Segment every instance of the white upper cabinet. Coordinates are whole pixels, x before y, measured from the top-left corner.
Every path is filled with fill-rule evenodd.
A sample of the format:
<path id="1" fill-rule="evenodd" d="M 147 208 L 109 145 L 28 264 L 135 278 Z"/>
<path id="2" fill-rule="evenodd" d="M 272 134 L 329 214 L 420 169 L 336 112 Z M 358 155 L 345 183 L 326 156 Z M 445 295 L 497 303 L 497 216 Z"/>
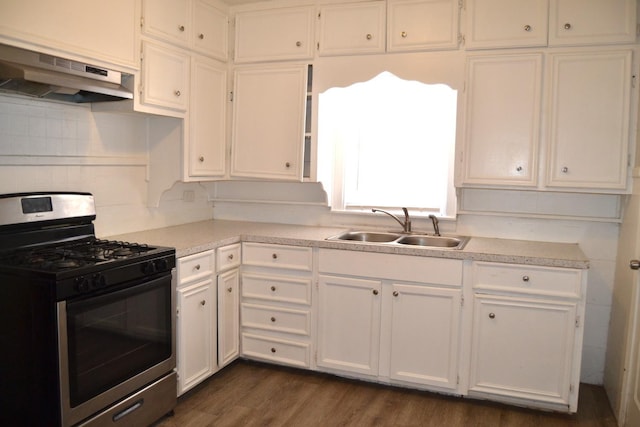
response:
<path id="1" fill-rule="evenodd" d="M 564 45 L 602 44 L 626 42 L 634 42 L 636 37 L 636 0 L 550 0 L 549 45 L 557 46 Z"/>
<path id="2" fill-rule="evenodd" d="M 467 33 L 465 37 L 466 47 L 470 49 L 484 48 L 543 46 L 547 45 L 548 13 L 548 0 L 523 0 L 519 1 L 507 0 L 470 0 L 466 2 L 467 14 Z"/>
<path id="3" fill-rule="evenodd" d="M 70 59 L 99 60 L 133 69 L 138 69 L 138 51 L 135 44 L 136 16 L 136 2 L 129 0 L 112 0 L 100 2 L 91 2 L 83 0 L 59 0 L 53 1 L 31 0 L 2 0 L 0 8 L 0 42 L 10 44 L 18 42 L 24 47 L 41 49 L 45 47 L 64 57 L 74 56 Z"/>
<path id="4" fill-rule="evenodd" d="M 385 44 L 386 38 L 385 33 L 386 19 L 385 2 L 381 1 L 359 3 L 327 5 L 320 8 L 319 55 L 340 55 L 374 53 L 385 53 Z"/>
<path id="5" fill-rule="evenodd" d="M 550 187 L 571 187 L 595 189 L 624 190 L 626 186 L 628 146 L 629 142 L 632 71 L 632 52 L 628 50 L 591 50 L 549 54 L 547 79 L 549 83 L 548 104 L 549 117 L 548 132 L 549 154 L 546 185 Z"/>
<path id="6" fill-rule="evenodd" d="M 195 50 L 202 54 L 211 56 L 221 60 L 227 60 L 228 28 L 228 19 L 224 10 L 217 7 L 217 3 L 207 0 L 143 0 L 142 11 L 142 26 L 144 34 L 153 37 L 172 43 Z"/>
<path id="7" fill-rule="evenodd" d="M 234 85 L 231 176 L 291 180 L 302 180 L 303 150 L 305 115 L 307 68 L 306 63 L 236 68 L 234 76 Z"/>
<path id="8" fill-rule="evenodd" d="M 387 51 L 411 51 L 437 49 L 454 49 L 458 47 L 459 5 L 458 0 L 389 0 L 387 4 Z"/>
<path id="9" fill-rule="evenodd" d="M 190 56 L 182 50 L 164 44 L 143 42 L 142 63 L 142 84 L 140 88 L 140 100 L 142 104 L 166 108 L 183 112 L 187 110 L 189 104 Z"/>
<path id="10" fill-rule="evenodd" d="M 521 186 L 535 186 L 537 182 L 537 162 L 540 128 L 542 65 L 542 54 L 522 54 L 520 55 L 486 55 L 470 57 L 467 62 L 467 79 L 463 152 L 462 157 L 462 184 L 478 185 Z"/>
<path id="11" fill-rule="evenodd" d="M 313 57 L 314 19 L 314 9 L 310 6 L 295 7 L 239 12 L 235 18 L 235 62 L 240 63 L 281 60 L 309 59 Z"/>
<path id="12" fill-rule="evenodd" d="M 191 90 L 189 114 L 187 119 L 189 124 L 189 137 L 185 139 L 185 144 L 188 144 L 188 152 L 186 169 L 188 173 L 184 180 L 199 180 L 212 177 L 221 177 L 225 174 L 226 156 L 226 92 L 227 78 L 226 65 L 204 57 L 197 56 L 192 58 L 191 75 Z"/>

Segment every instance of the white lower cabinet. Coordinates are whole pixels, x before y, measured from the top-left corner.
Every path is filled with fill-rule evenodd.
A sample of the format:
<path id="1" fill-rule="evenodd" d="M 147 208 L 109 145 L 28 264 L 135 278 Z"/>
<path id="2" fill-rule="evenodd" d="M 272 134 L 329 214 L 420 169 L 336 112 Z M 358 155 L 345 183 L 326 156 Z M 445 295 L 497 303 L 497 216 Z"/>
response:
<path id="1" fill-rule="evenodd" d="M 405 383 L 415 387 L 451 391 L 458 390 L 459 362 L 459 349 L 461 336 L 462 272 L 462 261 L 456 260 L 321 249 L 319 253 L 318 308 L 318 367 L 333 372 L 353 374 L 384 382 Z"/>
<path id="2" fill-rule="evenodd" d="M 312 340 L 311 292 L 312 248 L 254 243 L 243 243 L 242 255 L 243 261 L 241 280 L 241 352 L 243 357 L 305 368 L 311 368 Z"/>
<path id="3" fill-rule="evenodd" d="M 178 259 L 177 310 L 176 334 L 177 346 L 178 395 L 182 394 L 205 379 L 218 370 L 216 358 L 217 354 L 216 325 L 217 313 L 214 261 L 214 251 L 208 251 Z"/>
<path id="4" fill-rule="evenodd" d="M 577 406 L 584 313 L 584 288 L 587 277 L 577 270 L 478 262 L 472 266 L 474 294 L 469 394 L 497 400 L 575 413 Z"/>
<path id="5" fill-rule="evenodd" d="M 240 281 L 240 257 L 241 246 L 239 243 L 217 249 L 217 260 L 216 264 L 218 268 L 217 285 L 218 307 L 218 367 L 222 368 L 234 360 L 239 356 L 239 351 L 240 321 L 239 317 Z"/>

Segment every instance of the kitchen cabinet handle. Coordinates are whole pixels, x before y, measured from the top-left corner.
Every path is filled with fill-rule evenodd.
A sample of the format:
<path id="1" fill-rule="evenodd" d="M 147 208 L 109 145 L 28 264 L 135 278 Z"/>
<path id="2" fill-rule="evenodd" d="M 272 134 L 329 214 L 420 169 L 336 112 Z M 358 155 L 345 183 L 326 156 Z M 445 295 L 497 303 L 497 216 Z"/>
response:
<path id="1" fill-rule="evenodd" d="M 199 34 L 198 38 L 202 40 L 203 38 L 204 40 L 204 34 L 200 33 L 202 34 Z"/>
<path id="2" fill-rule="evenodd" d="M 273 259 L 277 259 L 278 257 L 279 256 L 275 253 L 273 253 L 272 256 Z"/>
<path id="3" fill-rule="evenodd" d="M 274 317 L 272 317 L 270 318 L 271 322 L 276 322 L 276 318 Z"/>
<path id="4" fill-rule="evenodd" d="M 524 29 L 526 32 L 530 32 L 532 29 L 533 28 L 529 25 L 525 25 L 524 28 Z"/>
<path id="5" fill-rule="evenodd" d="M 175 96 L 180 97 L 181 95 L 181 91 L 179 90 L 175 90 L 174 92 Z"/>
<path id="6" fill-rule="evenodd" d="M 290 168 L 291 165 L 290 162 L 286 162 L 285 164 L 286 168 Z"/>
<path id="7" fill-rule="evenodd" d="M 229 260 L 233 260 L 234 257 L 233 254 L 229 254 L 228 257 Z"/>
<path id="8" fill-rule="evenodd" d="M 276 349 L 272 347 L 271 350 L 272 353 L 276 353 Z"/>
<path id="9" fill-rule="evenodd" d="M 565 23 L 564 25 L 564 29 L 566 30 L 570 30 L 572 27 L 573 26 L 569 23 Z"/>
<path id="10" fill-rule="evenodd" d="M 495 318 L 495 314 L 494 313 L 490 313 L 489 316 L 490 319 L 494 319 Z"/>
<path id="11" fill-rule="evenodd" d="M 522 166 L 518 166 L 517 168 L 516 166 L 516 171 L 519 172 L 521 172 L 523 170 Z"/>
<path id="12" fill-rule="evenodd" d="M 296 44 L 297 48 L 298 47 L 302 46 L 302 42 L 301 41 L 297 41 Z"/>
<path id="13" fill-rule="evenodd" d="M 376 289 L 373 290 L 373 295 L 378 295 L 379 291 Z"/>
<path id="14" fill-rule="evenodd" d="M 231 293 L 233 288 L 232 287 L 228 287 L 230 288 L 227 288 L 227 290 L 230 294 Z"/>
<path id="15" fill-rule="evenodd" d="M 402 31 L 401 33 L 401 37 L 404 38 L 408 37 L 407 36 L 407 32 L 406 31 Z"/>
<path id="16" fill-rule="evenodd" d="M 203 300 L 199 303 L 203 306 L 207 303 L 205 302 L 207 301 Z"/>
<path id="17" fill-rule="evenodd" d="M 640 260 L 631 260 L 629 264 L 629 267 L 633 270 L 639 270 L 640 268 Z"/>
<path id="18" fill-rule="evenodd" d="M 204 156 L 200 156 L 198 160 L 201 162 L 204 162 Z"/>
<path id="19" fill-rule="evenodd" d="M 198 264 L 194 267 L 195 269 L 196 270 L 200 270 L 201 267 L 200 264 Z"/>
<path id="20" fill-rule="evenodd" d="M 522 280 L 525 282 L 529 282 L 530 279 L 529 276 L 526 275 L 522 277 Z"/>
<path id="21" fill-rule="evenodd" d="M 373 36 L 371 35 L 373 34 L 367 34 L 366 37 L 367 40 L 371 40 Z"/>
<path id="22" fill-rule="evenodd" d="M 393 291 L 393 296 L 396 297 L 400 294 L 399 293 L 398 291 Z"/>
<path id="23" fill-rule="evenodd" d="M 276 291 L 276 287 L 275 286 L 271 286 L 270 288 L 272 292 L 275 292 Z"/>
<path id="24" fill-rule="evenodd" d="M 561 172 L 564 173 L 568 173 L 569 170 L 568 167 L 564 166 L 566 167 L 562 167 Z"/>
<path id="25" fill-rule="evenodd" d="M 184 32 L 185 30 L 185 26 L 183 25 L 179 25 L 178 27 L 179 31 Z"/>

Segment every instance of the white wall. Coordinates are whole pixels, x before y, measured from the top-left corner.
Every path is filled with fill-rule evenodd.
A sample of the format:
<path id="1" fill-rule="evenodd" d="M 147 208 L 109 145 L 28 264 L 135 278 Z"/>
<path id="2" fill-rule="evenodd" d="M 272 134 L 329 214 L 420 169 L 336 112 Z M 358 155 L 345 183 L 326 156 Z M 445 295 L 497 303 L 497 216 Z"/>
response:
<path id="1" fill-rule="evenodd" d="M 36 191 L 82 191 L 94 194 L 97 208 L 96 232 L 99 237 L 190 222 L 212 218 L 212 210 L 203 186 L 193 183 L 177 183 L 163 195 L 157 208 L 147 208 L 147 150 L 147 120 L 146 116 L 103 113 L 93 113 L 88 105 L 74 105 L 9 96 L 0 96 L 0 194 Z M 184 191 L 193 191 L 195 200 L 189 203 L 182 200 Z"/>
<path id="2" fill-rule="evenodd" d="M 489 205 L 484 198 L 482 208 L 489 212 L 470 211 L 475 207 L 467 204 L 467 213 L 461 213 L 455 221 L 442 220 L 440 224 L 442 233 L 456 233 L 464 235 L 555 242 L 578 243 L 590 261 L 582 364 L 581 381 L 593 384 L 602 384 L 604 368 L 619 226 L 614 213 L 619 213 L 619 196 L 565 195 L 573 201 L 573 212 L 563 217 L 539 213 L 546 210 L 547 195 L 538 192 L 539 204 L 529 202 L 528 206 L 537 212 L 528 215 L 524 213 L 500 214 L 495 213 L 512 205 L 513 194 L 508 191 L 494 191 Z M 331 213 L 326 205 L 326 196 L 323 192 L 320 184 L 310 183 L 220 182 L 212 186 L 212 198 L 214 202 L 214 218 L 269 222 L 356 227 L 396 228 L 397 224 L 385 215 Z M 431 232 L 431 222 L 424 218 L 413 218 L 413 230 Z M 533 200 L 536 193 L 521 196 Z M 269 200 L 280 200 L 271 204 Z"/>

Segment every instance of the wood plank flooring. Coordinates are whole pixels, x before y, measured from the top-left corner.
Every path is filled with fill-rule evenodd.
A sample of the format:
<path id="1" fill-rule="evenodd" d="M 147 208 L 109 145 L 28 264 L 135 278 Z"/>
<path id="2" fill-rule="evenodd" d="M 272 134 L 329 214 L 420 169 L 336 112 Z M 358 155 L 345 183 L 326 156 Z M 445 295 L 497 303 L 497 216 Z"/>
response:
<path id="1" fill-rule="evenodd" d="M 173 415 L 161 419 L 154 427 L 249 426 L 382 426 L 486 427 L 510 426 L 525 427 L 597 426 L 616 427 L 616 422 L 602 387 L 582 384 L 580 388 L 579 412 L 573 415 L 544 412 L 495 403 L 447 396 L 426 392 L 366 383 L 323 374 L 239 360 L 235 362 L 181 397 Z"/>

